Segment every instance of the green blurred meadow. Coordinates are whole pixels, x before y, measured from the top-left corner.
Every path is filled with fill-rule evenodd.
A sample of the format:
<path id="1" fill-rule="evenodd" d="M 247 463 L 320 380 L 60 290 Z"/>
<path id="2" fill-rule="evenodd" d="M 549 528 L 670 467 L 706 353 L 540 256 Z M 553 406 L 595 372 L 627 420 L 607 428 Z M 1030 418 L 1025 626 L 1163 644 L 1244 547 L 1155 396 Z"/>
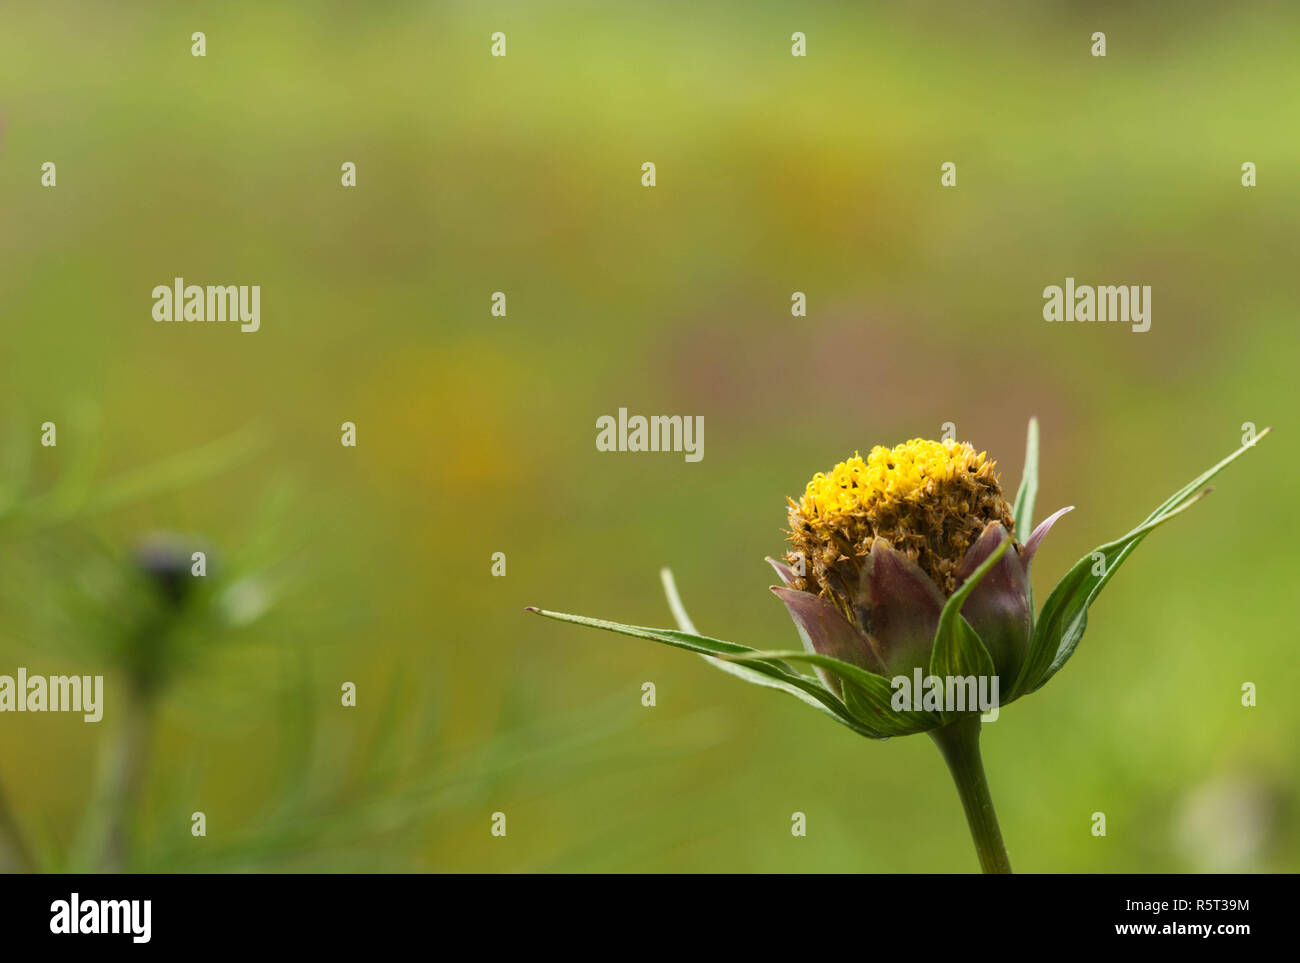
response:
<path id="1" fill-rule="evenodd" d="M 1131 528 L 1170 493 L 1239 445 L 1245 421 L 1279 430 L 1221 476 L 1211 497 L 1149 538 L 1092 610 L 1088 634 L 1067 669 L 984 730 L 983 755 L 1014 868 L 1034 872 L 1290 871 L 1300 869 L 1300 679 L 1294 634 L 1297 357 L 1299 10 L 1283 4 L 979 4 L 263 3 L 119 4 L 7 4 L 0 29 L 0 671 L 107 673 L 105 720 L 89 725 L 73 714 L 0 715 L 0 789 L 29 868 L 170 871 L 973 872 L 976 861 L 949 774 L 926 737 L 867 742 L 785 696 L 739 684 L 691 655 L 526 615 L 526 604 L 646 625 L 671 625 L 656 573 L 669 564 L 700 632 L 772 649 L 798 645 L 762 557 L 782 551 L 786 496 L 853 451 L 940 433 L 945 422 L 997 460 L 1014 492 L 1031 414 L 1044 429 L 1038 515 L 1072 504 L 1035 564 L 1039 599 L 1081 554 Z M 248 617 L 177 627 L 178 668 L 153 701 L 145 737 L 128 738 L 119 647 L 154 601 L 132 573 L 131 546 L 150 531 L 187 533 L 211 546 L 213 588 L 191 608 Z M 150 290 L 178 275 L 199 284 L 261 284 L 262 329 L 153 323 Z M 1044 323 L 1041 290 L 1065 279 L 1153 286 L 1152 329 Z M 595 419 L 618 411 L 704 416 L 705 459 L 596 452 Z M 148 761 L 128 796 L 112 796 L 114 758 Z M 103 863 L 112 806 L 130 827 L 127 851 Z M 807 292 L 808 317 L 791 317 L 791 292 Z M 942 162 L 957 164 L 957 188 L 938 186 Z M 356 422 L 358 447 L 339 445 L 341 422 Z M 44 421 L 58 423 L 58 447 L 38 444 Z M 488 55 L 493 31 L 507 33 L 507 57 Z M 508 294 L 508 317 L 490 316 L 493 291 Z M 790 56 L 792 32 L 807 33 L 808 57 Z M 57 163 L 57 188 L 39 186 L 43 162 Z M 1095 30 L 1107 32 L 1107 57 L 1088 55 Z M 357 164 L 357 188 L 340 187 L 342 162 Z M 807 813 L 808 837 L 791 837 L 792 812 Z M 207 57 L 191 57 L 191 32 L 206 32 Z M 657 163 L 657 187 L 640 186 L 642 162 Z M 1240 186 L 1244 161 L 1258 165 L 1258 187 Z M 641 707 L 642 682 L 656 682 L 658 706 Z M 356 708 L 339 705 L 343 682 L 357 684 Z M 207 837 L 190 835 L 192 812 L 206 813 Z M 507 577 L 490 576 L 492 553 L 506 553 Z M 1240 706 L 1245 681 L 1258 685 L 1258 706 Z M 507 813 L 508 836 L 489 835 L 496 811 Z"/>

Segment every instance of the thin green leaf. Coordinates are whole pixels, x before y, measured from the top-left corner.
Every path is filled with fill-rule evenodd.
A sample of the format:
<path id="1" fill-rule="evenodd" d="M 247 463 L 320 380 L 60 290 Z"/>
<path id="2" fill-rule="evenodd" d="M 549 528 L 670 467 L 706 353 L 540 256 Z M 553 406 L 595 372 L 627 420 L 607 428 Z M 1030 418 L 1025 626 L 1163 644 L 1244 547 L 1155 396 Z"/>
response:
<path id="1" fill-rule="evenodd" d="M 1088 609 L 1102 589 L 1140 542 L 1155 528 L 1195 504 L 1196 498 L 1184 503 L 1176 509 L 1157 516 L 1116 541 L 1100 546 L 1077 562 L 1055 587 L 1044 604 L 1035 627 L 1030 650 L 1013 691 L 1012 698 L 1035 691 L 1062 667 L 1074 652 L 1086 628 Z"/>
<path id="2" fill-rule="evenodd" d="M 1228 465 L 1252 448 L 1256 446 L 1259 440 L 1273 431 L 1271 425 L 1259 433 L 1252 442 L 1244 444 L 1231 454 L 1184 486 L 1163 503 L 1143 521 L 1151 522 L 1159 516 L 1177 508 L 1218 474 Z"/>
<path id="3" fill-rule="evenodd" d="M 722 657 L 727 661 L 754 662 L 760 660 L 779 660 L 818 666 L 832 671 L 844 681 L 847 704 L 861 720 L 884 731 L 889 735 L 906 735 L 936 727 L 942 722 L 936 714 L 917 711 L 904 712 L 893 709 L 891 703 L 893 688 L 887 678 L 836 658 L 806 651 L 756 651 L 751 653 Z"/>
<path id="4" fill-rule="evenodd" d="M 697 634 L 697 630 L 685 609 L 678 592 L 673 574 L 669 568 L 665 567 L 660 570 L 661 580 L 670 609 L 680 630 L 692 634 Z"/>
<path id="5" fill-rule="evenodd" d="M 768 688 L 775 688 L 788 693 L 822 711 L 828 711 L 820 700 L 809 695 L 800 688 L 742 664 L 722 661 L 710 655 L 702 655 L 706 662 L 723 672 L 755 685 Z M 694 635 L 698 633 L 680 598 L 672 571 L 665 567 L 660 570 L 661 582 L 671 611 L 680 631 Z"/>
<path id="6" fill-rule="evenodd" d="M 527 610 L 548 618 L 640 638 L 648 639 L 703 655 L 721 655 L 740 654 L 756 651 L 751 647 L 676 630 L 636 626 L 599 619 L 529 607 Z"/>
<path id="7" fill-rule="evenodd" d="M 1038 485 L 1039 427 L 1036 417 L 1032 417 L 1028 423 L 1025 462 L 1013 509 L 1014 533 L 1017 541 L 1024 544 L 1033 530 L 1033 514 Z"/>
<path id="8" fill-rule="evenodd" d="M 706 662 L 723 672 L 739 678 L 743 681 L 762 687 L 781 690 L 822 711 L 832 715 L 838 721 L 844 721 L 835 713 L 830 711 L 819 699 L 809 695 L 801 688 L 759 671 L 747 665 L 726 661 L 707 655 L 702 655 Z M 670 569 L 665 567 L 660 570 L 661 582 L 671 611 L 680 631 L 694 635 L 698 634 L 693 621 L 686 611 L 677 589 L 674 577 Z"/>
<path id="9" fill-rule="evenodd" d="M 1268 427 L 1250 443 L 1244 445 L 1183 487 L 1153 511 L 1142 524 L 1117 540 L 1099 547 L 1078 561 L 1052 591 L 1045 603 L 1036 624 L 1029 654 L 1012 693 L 1012 698 L 1034 691 L 1046 683 L 1070 658 L 1078 645 L 1086 628 L 1088 608 L 1121 565 L 1152 530 L 1188 508 L 1209 492 L 1204 485 L 1272 430 Z M 1094 559 L 1097 554 L 1104 556 L 1101 560 Z"/>
<path id="10" fill-rule="evenodd" d="M 553 619 L 658 642 L 705 656 L 740 655 L 755 651 L 750 647 L 679 631 L 636 626 L 528 607 L 528 611 Z M 858 733 L 873 738 L 880 738 L 879 734 L 858 721 L 841 701 L 817 682 L 801 675 L 778 663 L 763 661 L 752 664 L 753 670 L 771 679 L 757 684 L 787 692 L 820 709 Z M 733 673 L 748 682 L 757 681 L 747 674 Z"/>

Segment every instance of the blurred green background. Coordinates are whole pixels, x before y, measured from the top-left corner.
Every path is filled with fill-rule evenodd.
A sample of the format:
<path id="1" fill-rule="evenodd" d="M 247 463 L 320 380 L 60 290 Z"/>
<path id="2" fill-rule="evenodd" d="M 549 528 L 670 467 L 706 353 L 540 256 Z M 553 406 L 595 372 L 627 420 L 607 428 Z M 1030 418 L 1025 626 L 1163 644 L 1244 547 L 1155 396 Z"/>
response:
<path id="1" fill-rule="evenodd" d="M 107 672 L 107 715 L 95 726 L 71 714 L 0 715 L 0 784 L 31 865 L 41 869 L 499 871 L 973 871 L 977 865 L 955 792 L 930 740 L 863 741 L 785 696 L 739 684 L 685 653 L 526 616 L 526 603 L 646 625 L 671 625 L 656 570 L 670 564 L 699 631 L 771 649 L 798 644 L 762 556 L 782 551 L 786 496 L 854 450 L 940 433 L 943 422 L 998 460 L 1014 492 L 1030 414 L 1044 427 L 1039 516 L 1072 503 L 1035 565 L 1039 597 L 1083 552 L 1126 531 L 1175 489 L 1239 445 L 1243 421 L 1281 429 L 1223 475 L 1212 497 L 1147 540 L 1094 608 L 1087 637 L 1067 670 L 985 730 L 984 757 L 1014 867 L 1022 872 L 1294 871 L 1300 868 L 1300 682 L 1294 635 L 1297 458 L 1285 414 L 1296 410 L 1300 134 L 1295 129 L 1300 11 L 1283 5 L 964 4 L 214 3 L 128 5 L 55 2 L 6 6 L 0 26 L 0 506 L 0 673 Z M 144 737 L 127 733 L 119 644 L 156 601 L 131 580 L 130 548 L 148 531 L 186 532 L 212 546 L 212 584 L 174 626 L 184 664 L 152 702 Z M 262 329 L 153 323 L 150 289 L 179 275 L 194 282 L 262 285 Z M 1064 280 L 1152 285 L 1152 329 L 1044 323 L 1041 289 Z M 617 412 L 704 415 L 705 459 L 596 452 L 595 419 Z M 130 792 L 113 797 L 113 758 L 148 758 Z M 104 859 L 110 806 L 131 825 L 127 852 Z M 790 317 L 791 292 L 807 292 L 808 318 Z M 942 162 L 957 163 L 958 187 L 939 188 Z M 58 423 L 58 447 L 38 445 L 44 420 Z M 339 446 L 340 423 L 357 423 L 358 447 Z M 58 188 L 39 186 L 42 162 L 57 163 Z M 489 315 L 491 292 L 507 293 L 508 317 Z M 642 162 L 658 164 L 658 187 L 640 187 Z M 1088 55 L 1095 30 L 1107 32 L 1108 57 Z M 340 187 L 342 162 L 357 163 L 358 187 Z M 357 708 L 339 706 L 343 681 L 357 683 Z M 1240 706 L 1242 682 L 1258 684 L 1258 707 Z M 207 838 L 190 836 L 191 812 L 207 814 Z M 792 32 L 807 33 L 808 57 L 790 56 Z M 658 707 L 640 706 L 642 682 L 657 683 Z M 792 812 L 807 813 L 808 837 L 790 836 Z M 1240 186 L 1244 161 L 1258 165 L 1258 188 Z M 507 57 L 488 56 L 496 30 L 507 33 Z M 508 836 L 489 835 L 494 811 L 507 813 Z M 190 33 L 202 30 L 208 56 L 192 58 Z M 507 577 L 489 575 L 496 551 L 507 553 Z M 1107 837 L 1090 834 L 1095 811 L 1107 813 Z"/>

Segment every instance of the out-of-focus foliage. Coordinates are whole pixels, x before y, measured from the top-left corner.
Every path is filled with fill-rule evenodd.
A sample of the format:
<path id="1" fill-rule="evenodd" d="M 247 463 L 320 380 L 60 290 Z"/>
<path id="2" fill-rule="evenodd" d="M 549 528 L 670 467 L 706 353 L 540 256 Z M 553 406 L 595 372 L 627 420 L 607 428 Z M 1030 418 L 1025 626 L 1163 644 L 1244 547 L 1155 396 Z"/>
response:
<path id="1" fill-rule="evenodd" d="M 1021 871 L 1296 870 L 1300 865 L 1299 662 L 1283 611 L 1293 593 L 1297 458 L 1284 416 L 1296 410 L 1295 238 L 1300 227 L 1300 140 L 1293 119 L 1300 12 L 1278 4 L 1144 6 L 761 4 L 191 4 L 171 7 L 49 2 L 5 9 L 0 47 L 0 672 L 109 672 L 109 694 L 122 691 L 106 616 L 138 538 L 155 530 L 192 534 L 228 563 L 275 599 L 262 618 L 205 635 L 157 698 L 127 864 L 135 869 L 961 871 L 975 864 L 943 763 L 923 739 L 867 744 L 778 695 L 741 686 L 678 654 L 526 617 L 524 604 L 669 626 L 655 572 L 671 564 L 700 632 L 775 650 L 797 645 L 762 558 L 782 549 L 785 496 L 854 450 L 956 428 L 1017 481 L 1027 416 L 1043 423 L 1038 514 L 1075 504 L 1034 564 L 1039 585 L 1051 584 L 1087 549 L 1138 523 L 1154 503 L 1240 440 L 1243 421 L 1280 430 L 1187 520 L 1156 532 L 1091 612 L 1088 636 L 1047 698 L 1020 701 L 984 730 L 983 752 L 1013 864 Z M 0 785 L 42 868 L 91 865 L 103 750 L 123 734 L 119 700 L 97 725 L 66 715 L 0 716 Z M 262 330 L 152 322 L 150 291 L 178 275 L 199 284 L 262 284 Z M 1152 285 L 1152 329 L 1043 323 L 1041 290 L 1065 279 Z M 597 453 L 594 421 L 617 411 L 705 416 L 705 458 Z M 186 473 L 184 453 L 215 451 L 251 424 L 267 444 Z M 1093 31 L 1107 31 L 1108 57 L 1088 56 Z M 488 56 L 494 30 L 508 33 L 508 57 Z M 208 838 L 190 837 L 190 813 L 207 813 Z M 339 446 L 340 423 L 358 424 L 358 447 Z M 790 317 L 792 292 L 807 292 L 809 317 Z M 808 58 L 789 56 L 793 31 L 808 34 Z M 507 292 L 508 317 L 489 315 L 491 292 Z M 45 420 L 59 424 L 57 448 L 38 445 Z M 957 188 L 938 187 L 942 162 L 957 164 Z M 43 162 L 58 164 L 58 187 L 39 187 Z M 640 187 L 642 162 L 658 164 L 658 187 Z M 790 837 L 793 811 L 808 814 L 808 837 Z M 193 31 L 207 33 L 207 58 L 189 56 Z M 358 187 L 339 186 L 343 162 L 357 163 Z M 1258 707 L 1240 706 L 1242 683 L 1258 684 Z M 1245 161 L 1258 165 L 1258 188 L 1239 185 Z M 1108 837 L 1090 835 L 1093 812 L 1107 813 Z M 508 814 L 508 837 L 488 833 L 496 811 Z M 657 683 L 657 706 L 640 705 L 644 681 Z M 489 575 L 496 551 L 507 554 L 507 577 Z"/>

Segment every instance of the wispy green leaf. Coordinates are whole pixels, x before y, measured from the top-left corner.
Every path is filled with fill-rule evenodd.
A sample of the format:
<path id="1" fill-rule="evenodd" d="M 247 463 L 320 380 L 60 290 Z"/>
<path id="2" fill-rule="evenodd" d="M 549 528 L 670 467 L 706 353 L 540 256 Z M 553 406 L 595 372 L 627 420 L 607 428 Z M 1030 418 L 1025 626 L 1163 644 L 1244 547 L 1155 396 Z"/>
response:
<path id="1" fill-rule="evenodd" d="M 940 719 L 934 713 L 918 712 L 900 712 L 891 707 L 893 692 L 889 679 L 833 657 L 805 651 L 757 651 L 746 654 L 723 657 L 728 661 L 751 662 L 758 660 L 775 660 L 809 664 L 832 671 L 845 682 L 846 704 L 861 722 L 881 731 L 885 736 L 904 735 L 932 728 L 940 724 Z"/>
<path id="2" fill-rule="evenodd" d="M 821 710 L 860 734 L 877 739 L 878 734 L 860 723 L 839 699 L 817 682 L 793 671 L 786 666 L 768 661 L 756 661 L 750 668 L 768 678 L 760 682 L 748 674 L 734 673 L 745 681 L 784 691 Z M 658 642 L 705 656 L 741 655 L 755 651 L 750 647 L 679 631 L 636 626 L 530 607 L 527 610 L 548 618 Z"/>
<path id="3" fill-rule="evenodd" d="M 818 698 L 809 695 L 799 687 L 740 663 L 722 660 L 714 656 L 702 655 L 706 662 L 725 673 L 757 686 L 781 690 L 824 712 L 830 711 Z M 660 570 L 661 580 L 669 607 L 680 631 L 693 635 L 698 634 L 693 621 L 688 614 L 678 592 L 673 574 L 669 568 L 665 567 Z M 836 721 L 841 721 L 836 715 Z"/>
<path id="4" fill-rule="evenodd" d="M 1033 514 L 1038 485 L 1039 429 L 1037 418 L 1032 416 L 1028 424 L 1025 459 L 1024 466 L 1013 509 L 1014 533 L 1017 541 L 1024 545 L 1033 529 Z"/>
<path id="5" fill-rule="evenodd" d="M 1034 691 L 1046 683 L 1072 656 L 1086 630 L 1088 609 L 1102 589 L 1131 553 L 1152 530 L 1188 508 L 1210 491 L 1201 487 L 1248 450 L 1272 429 L 1264 429 L 1252 443 L 1243 446 L 1184 486 L 1152 512 L 1143 523 L 1119 539 L 1101 546 L 1079 560 L 1055 587 L 1044 604 L 1036 623 L 1029 653 L 1013 691 L 1012 698 Z"/>

